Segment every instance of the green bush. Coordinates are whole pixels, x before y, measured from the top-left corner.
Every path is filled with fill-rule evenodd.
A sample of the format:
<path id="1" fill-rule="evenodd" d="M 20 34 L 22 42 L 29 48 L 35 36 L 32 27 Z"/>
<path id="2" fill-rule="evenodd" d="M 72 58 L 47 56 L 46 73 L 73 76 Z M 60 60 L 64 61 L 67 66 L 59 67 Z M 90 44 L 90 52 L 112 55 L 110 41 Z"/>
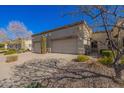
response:
<path id="1" fill-rule="evenodd" d="M 5 44 L 1 43 L 0 44 L 0 48 L 4 48 Z"/>
<path id="2" fill-rule="evenodd" d="M 107 50 L 109 49 L 100 49 L 100 54 L 102 54 L 102 52 Z"/>
<path id="3" fill-rule="evenodd" d="M 27 86 L 25 87 L 28 88 L 44 88 L 48 86 L 43 86 L 41 83 L 37 82 L 33 82 Z"/>
<path id="4" fill-rule="evenodd" d="M 90 59 L 89 58 L 89 57 L 85 55 L 78 55 L 75 61 L 80 62 L 84 62 Z"/>
<path id="5" fill-rule="evenodd" d="M 98 63 L 99 62 L 105 65 L 111 65 L 113 62 L 113 58 L 112 57 L 108 57 L 104 56 L 104 57 L 98 59 Z"/>
<path id="6" fill-rule="evenodd" d="M 16 50 L 12 49 L 10 49 L 3 54 L 6 55 L 15 54 L 16 52 Z"/>
<path id="7" fill-rule="evenodd" d="M 24 53 L 29 51 L 29 49 L 20 49 L 16 52 L 20 53 Z"/>
<path id="8" fill-rule="evenodd" d="M 113 54 L 111 50 L 103 49 L 99 51 L 101 52 L 100 53 L 103 57 L 107 56 L 105 57 L 113 57 Z"/>
<path id="9" fill-rule="evenodd" d="M 122 56 L 120 64 L 124 64 L 124 56 Z"/>
<path id="10" fill-rule="evenodd" d="M 6 62 L 13 62 L 18 60 L 18 56 L 16 55 L 12 55 L 14 56 L 7 56 L 6 58 Z"/>
<path id="11" fill-rule="evenodd" d="M 0 48 L 0 50 L 5 50 L 5 48 Z"/>

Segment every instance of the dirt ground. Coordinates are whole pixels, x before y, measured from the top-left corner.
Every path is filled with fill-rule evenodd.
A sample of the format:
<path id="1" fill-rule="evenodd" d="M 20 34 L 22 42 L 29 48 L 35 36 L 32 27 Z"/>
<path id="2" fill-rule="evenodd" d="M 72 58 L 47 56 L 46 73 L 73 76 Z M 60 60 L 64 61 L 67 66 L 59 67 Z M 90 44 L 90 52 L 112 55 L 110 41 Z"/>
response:
<path id="1" fill-rule="evenodd" d="M 13 73 L 13 72 L 12 68 L 16 65 L 20 65 L 24 63 L 25 62 L 30 62 L 30 60 L 35 59 L 48 59 L 52 58 L 55 59 L 53 58 L 58 59 L 62 59 L 60 58 L 65 59 L 68 61 L 69 61 L 75 58 L 77 55 L 68 54 L 64 54 L 52 53 L 43 54 L 39 54 L 28 52 L 24 53 L 18 54 L 18 60 L 15 62 L 7 63 L 5 62 L 6 58 L 7 57 L 1 54 L 0 55 L 0 80 L 7 78 L 10 78 L 12 73 Z"/>

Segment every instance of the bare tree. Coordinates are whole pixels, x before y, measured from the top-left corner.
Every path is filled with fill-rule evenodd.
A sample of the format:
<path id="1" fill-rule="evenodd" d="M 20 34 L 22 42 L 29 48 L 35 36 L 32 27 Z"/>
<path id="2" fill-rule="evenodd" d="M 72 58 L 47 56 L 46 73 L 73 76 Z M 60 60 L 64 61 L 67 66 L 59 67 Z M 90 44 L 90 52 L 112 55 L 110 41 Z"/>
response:
<path id="1" fill-rule="evenodd" d="M 92 24 L 93 29 L 99 29 L 97 28 L 103 29 L 106 33 L 107 37 L 107 41 L 108 40 L 110 44 L 109 48 L 112 50 L 113 56 L 113 66 L 116 74 L 116 78 L 120 80 L 121 80 L 121 70 L 122 66 L 120 64 L 120 60 L 121 58 L 124 54 L 124 48 L 119 45 L 120 32 L 123 31 L 124 27 L 124 25 L 122 25 L 123 22 L 121 22 L 123 20 L 124 21 L 123 19 L 124 15 L 123 10 L 124 10 L 124 6 L 108 6 L 96 5 L 93 5 L 89 6 L 76 6 L 77 10 L 72 12 L 72 13 L 69 14 L 73 15 L 71 14 L 75 15 L 77 14 L 82 16 L 85 17 L 87 16 L 88 17 L 93 21 L 93 26 Z M 115 30 L 116 27 L 116 31 L 114 31 L 118 34 L 116 34 L 116 43 L 115 40 L 113 39 L 115 36 L 113 35 L 113 31 Z M 119 22 L 118 24 L 119 20 L 122 20 L 120 21 L 120 25 Z M 116 54 L 114 53 L 116 50 Z"/>
<path id="2" fill-rule="evenodd" d="M 0 40 L 1 42 L 6 41 L 9 39 L 6 33 L 5 29 L 1 28 L 0 29 Z"/>
<path id="3" fill-rule="evenodd" d="M 15 38 L 31 38 L 32 32 L 27 29 L 27 28 L 22 22 L 18 21 L 13 21 L 9 22 L 9 24 L 7 28 L 7 31 L 12 33 L 13 34 Z"/>

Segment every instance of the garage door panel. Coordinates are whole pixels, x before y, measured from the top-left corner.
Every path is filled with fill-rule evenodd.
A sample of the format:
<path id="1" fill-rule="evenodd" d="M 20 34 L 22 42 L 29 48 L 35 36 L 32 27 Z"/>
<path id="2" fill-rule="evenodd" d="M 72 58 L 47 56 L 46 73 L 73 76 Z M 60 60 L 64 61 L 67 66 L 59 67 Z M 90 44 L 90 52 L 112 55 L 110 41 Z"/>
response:
<path id="1" fill-rule="evenodd" d="M 40 42 L 36 42 L 35 41 L 34 46 L 33 50 L 34 48 L 33 52 L 40 53 L 41 53 L 41 46 Z"/>
<path id="2" fill-rule="evenodd" d="M 59 53 L 72 53 L 73 54 L 77 52 L 76 49 L 77 51 L 77 45 L 76 47 L 77 43 L 76 45 L 76 39 L 66 39 L 64 40 L 58 40 L 52 41 L 52 52 Z"/>

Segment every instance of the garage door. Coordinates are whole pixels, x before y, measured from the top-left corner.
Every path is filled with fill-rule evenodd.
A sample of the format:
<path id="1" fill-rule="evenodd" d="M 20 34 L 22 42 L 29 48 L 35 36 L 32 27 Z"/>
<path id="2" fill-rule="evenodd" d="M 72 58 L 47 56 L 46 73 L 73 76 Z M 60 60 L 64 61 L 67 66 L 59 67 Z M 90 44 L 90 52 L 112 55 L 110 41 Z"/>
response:
<path id="1" fill-rule="evenodd" d="M 76 45 L 76 39 L 67 39 L 63 40 L 53 40 L 52 43 L 52 47 L 51 51 L 54 53 L 70 53 L 74 54 L 77 53 L 77 45 L 76 47 L 77 43 Z"/>
<path id="2" fill-rule="evenodd" d="M 33 52 L 37 53 L 41 53 L 41 46 L 40 42 L 34 42 L 33 48 Z"/>

